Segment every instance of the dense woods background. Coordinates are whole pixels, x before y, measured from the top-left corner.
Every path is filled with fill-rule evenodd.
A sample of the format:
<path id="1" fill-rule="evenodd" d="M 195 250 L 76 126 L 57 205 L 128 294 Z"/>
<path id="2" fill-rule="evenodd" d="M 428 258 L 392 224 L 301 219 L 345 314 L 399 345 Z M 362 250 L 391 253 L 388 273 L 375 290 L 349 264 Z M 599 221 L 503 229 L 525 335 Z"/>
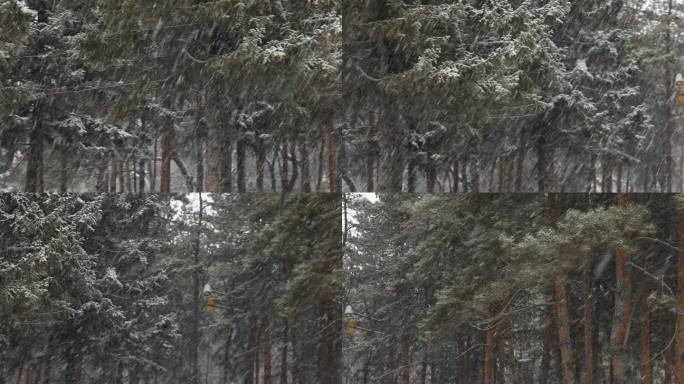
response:
<path id="1" fill-rule="evenodd" d="M 664 194 L 616 195 L 463 194 L 450 196 L 382 194 L 377 199 L 358 194 L 348 198 L 348 237 L 345 249 L 345 293 L 353 315 L 347 319 L 344 337 L 344 364 L 346 383 L 648 383 L 680 383 L 684 378 L 684 328 L 682 308 L 684 297 L 684 214 L 681 196 Z"/>
<path id="2" fill-rule="evenodd" d="M 684 160 L 676 74 L 681 71 L 683 5 L 677 0 L 632 1 L 550 0 L 445 1 L 383 0 L 252 0 L 122 2 L 107 0 L 0 0 L 0 186 L 13 191 L 243 192 L 248 191 L 577 191 L 581 192 L 680 191 L 684 182 Z"/>
<path id="3" fill-rule="evenodd" d="M 2 194 L 0 202 L 0 383 L 23 384 L 65 383 L 146 383 L 341 383 L 341 336 L 342 262 L 340 200 L 336 195 L 293 195 L 285 200 L 278 196 L 202 195 L 44 195 Z M 211 286 L 213 306 L 202 292 L 207 282 Z"/>

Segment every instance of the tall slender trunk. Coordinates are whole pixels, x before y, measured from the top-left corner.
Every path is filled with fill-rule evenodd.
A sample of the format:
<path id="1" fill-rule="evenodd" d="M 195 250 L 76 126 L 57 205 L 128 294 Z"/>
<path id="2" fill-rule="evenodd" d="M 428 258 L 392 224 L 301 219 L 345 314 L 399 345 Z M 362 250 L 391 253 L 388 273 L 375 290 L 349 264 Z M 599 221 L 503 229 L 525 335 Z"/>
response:
<path id="1" fill-rule="evenodd" d="M 370 349 L 366 358 L 366 359 L 363 370 L 362 379 L 362 384 L 368 384 L 370 371 L 370 367 L 372 363 L 373 359 L 373 351 L 374 350 Z"/>
<path id="2" fill-rule="evenodd" d="M 61 160 L 60 169 L 60 185 L 59 189 L 60 193 L 66 193 L 68 189 L 69 173 L 69 161 L 68 149 L 66 148 L 62 148 L 60 162 Z"/>
<path id="3" fill-rule="evenodd" d="M 144 158 L 139 159 L 138 172 L 138 193 L 144 193 L 145 191 L 146 166 L 146 162 Z"/>
<path id="4" fill-rule="evenodd" d="M 302 134 L 299 140 L 299 153 L 301 165 L 301 172 L 302 172 L 300 181 L 301 191 L 305 193 L 311 192 L 311 183 L 310 166 L 308 145 L 306 135 Z"/>
<path id="5" fill-rule="evenodd" d="M 281 353 L 280 379 L 279 384 L 288 384 L 288 348 L 289 336 L 288 323 L 286 319 L 283 331 L 283 341 Z"/>
<path id="6" fill-rule="evenodd" d="M 460 173 L 461 179 L 461 184 L 463 188 L 463 192 L 468 192 L 469 190 L 468 176 L 467 169 L 468 171 L 467 157 L 462 161 L 461 165 L 461 169 Z"/>
<path id="7" fill-rule="evenodd" d="M 416 171 L 417 161 L 414 156 L 411 156 L 408 162 L 407 169 L 407 193 L 414 193 L 416 190 L 416 183 L 417 175 Z"/>
<path id="8" fill-rule="evenodd" d="M 653 369 L 652 362 L 651 339 L 650 313 L 651 309 L 648 300 L 648 295 L 644 294 L 641 304 L 640 319 L 640 368 L 641 384 L 653 384 Z"/>
<path id="9" fill-rule="evenodd" d="M 264 192 L 264 173 L 266 162 L 266 151 L 265 147 L 264 142 L 261 138 L 257 138 L 254 147 L 256 159 L 256 186 L 257 192 Z"/>
<path id="10" fill-rule="evenodd" d="M 115 154 L 112 154 L 110 169 L 110 180 L 109 184 L 110 192 L 114 193 L 117 192 L 117 174 L 118 170 L 117 163 L 117 159 Z"/>
<path id="11" fill-rule="evenodd" d="M 513 319 L 509 316 L 506 324 L 507 332 L 507 337 L 509 345 L 510 360 L 511 374 L 511 384 L 519 384 L 519 376 L 518 361 L 516 357 L 513 330 Z"/>
<path id="12" fill-rule="evenodd" d="M 537 163 L 536 167 L 537 175 L 537 186 L 538 192 L 545 192 L 547 189 L 547 173 L 548 169 L 547 158 L 547 151 L 546 138 L 543 132 L 540 132 L 537 137 L 535 141 L 535 147 L 537 154 Z"/>
<path id="13" fill-rule="evenodd" d="M 401 384 L 410 384 L 411 370 L 411 362 L 410 347 L 411 339 L 409 334 L 403 334 L 401 340 Z"/>
<path id="14" fill-rule="evenodd" d="M 684 207 L 678 207 L 678 217 L 679 221 L 678 225 L 679 235 L 679 239 L 677 255 L 678 256 L 677 265 L 677 280 L 678 294 L 677 300 L 680 306 L 684 306 Z M 676 318 L 676 349 L 674 353 L 675 379 L 675 384 L 684 384 L 684 315 L 678 314 Z"/>
<path id="15" fill-rule="evenodd" d="M 485 333 L 484 363 L 483 372 L 483 384 L 494 384 L 495 365 L 494 348 L 495 340 L 494 336 L 495 328 L 494 324 L 488 324 Z M 492 310 L 488 310 L 488 317 L 493 317 L 494 314 Z"/>
<path id="16" fill-rule="evenodd" d="M 29 149 L 26 157 L 27 163 L 25 181 L 25 192 L 34 193 L 42 193 L 44 190 L 44 184 L 43 180 L 44 168 L 43 160 L 44 144 L 42 135 L 41 122 L 37 121 L 29 135 Z"/>
<path id="17" fill-rule="evenodd" d="M 436 168 L 434 162 L 435 161 L 431 159 L 431 155 L 428 151 L 427 156 L 426 171 L 426 175 L 427 193 L 434 193 L 437 177 L 437 173 Z"/>
<path id="18" fill-rule="evenodd" d="M 561 361 L 561 367 L 563 384 L 575 384 L 575 372 L 573 352 L 572 339 L 570 329 L 569 309 L 568 309 L 566 285 L 566 279 L 562 277 L 554 283 L 554 293 L 556 305 L 558 334 L 559 338 Z"/>
<path id="19" fill-rule="evenodd" d="M 281 189 L 283 193 L 288 193 L 289 177 L 288 160 L 289 148 L 287 138 L 284 138 L 281 149 L 281 165 L 280 169 L 281 171 Z"/>
<path id="20" fill-rule="evenodd" d="M 224 164 L 223 154 L 224 148 L 222 147 L 226 145 L 230 146 L 230 141 L 227 134 L 220 129 L 216 118 L 209 119 L 208 136 L 210 138 L 206 144 L 206 191 L 209 192 L 216 193 L 223 192 L 221 187 L 222 179 L 222 168 Z M 228 156 L 230 156 L 230 149 L 228 152 Z"/>
<path id="21" fill-rule="evenodd" d="M 223 384 L 231 384 L 230 378 L 231 366 L 232 368 L 230 350 L 233 333 L 233 329 L 231 328 L 228 333 L 225 343 L 224 348 L 223 374 Z"/>
<path id="22" fill-rule="evenodd" d="M 497 382 L 500 384 L 505 384 L 505 340 L 503 332 L 503 325 L 501 322 L 497 327 L 496 335 L 495 335 L 497 346 Z"/>
<path id="23" fill-rule="evenodd" d="M 477 158 L 476 158 L 469 162 L 470 174 L 471 174 L 470 187 L 471 192 L 478 193 L 480 192 L 480 179 L 478 166 L 479 162 Z"/>
<path id="24" fill-rule="evenodd" d="M 161 158 L 160 187 L 160 193 L 169 193 L 170 191 L 171 164 L 173 148 L 174 130 L 173 119 L 167 118 L 164 127 L 162 139 Z"/>
<path id="25" fill-rule="evenodd" d="M 155 133 L 153 148 L 153 155 L 152 160 L 150 166 L 150 172 L 151 176 L 150 181 L 150 192 L 154 193 L 156 190 L 157 167 L 158 153 L 158 138 Z"/>
<path id="26" fill-rule="evenodd" d="M 101 193 L 108 192 L 109 188 L 107 171 L 108 165 L 108 161 L 105 156 L 105 158 L 101 159 L 100 163 L 97 170 L 97 178 L 96 191 Z"/>
<path id="27" fill-rule="evenodd" d="M 118 168 L 119 188 L 120 192 L 124 193 L 127 192 L 126 188 L 126 184 L 125 180 L 126 178 L 124 164 L 125 160 L 122 160 L 117 163 Z"/>
<path id="28" fill-rule="evenodd" d="M 260 384 L 260 353 L 261 339 L 263 327 L 260 321 L 257 321 L 256 337 L 254 359 L 254 378 L 255 384 Z"/>
<path id="29" fill-rule="evenodd" d="M 675 346 L 671 346 L 666 349 L 664 355 L 664 384 L 672 384 L 674 376 L 675 360 L 676 342 Z M 672 321 L 668 323 L 667 331 L 674 331 L 674 327 L 672 323 L 676 321 Z"/>
<path id="30" fill-rule="evenodd" d="M 341 309 L 330 297 L 324 297 L 319 304 L 320 317 L 319 336 L 319 355 L 318 383 L 341 384 L 341 347 L 340 336 L 338 331 L 341 327 L 341 321 L 340 317 Z"/>
<path id="31" fill-rule="evenodd" d="M 220 186 L 219 191 L 225 193 L 231 193 L 233 190 L 232 174 L 233 160 L 233 141 L 230 134 L 230 130 L 225 126 L 221 131 L 221 133 L 218 137 L 220 138 L 219 161 L 218 160 L 219 168 L 219 177 Z"/>
<path id="32" fill-rule="evenodd" d="M 197 180 L 195 188 L 196 192 L 204 192 L 204 155 L 205 157 L 204 150 L 204 138 L 199 135 L 197 135 L 201 137 L 196 137 L 196 142 L 197 172 Z"/>
<path id="33" fill-rule="evenodd" d="M 501 193 L 505 192 L 506 187 L 505 184 L 505 170 L 506 164 L 505 159 L 502 155 L 499 160 L 498 184 L 498 192 Z"/>
<path id="34" fill-rule="evenodd" d="M 271 354 L 272 342 L 272 332 L 270 323 L 268 320 L 264 320 L 264 332 L 266 333 L 265 338 L 265 344 L 263 354 L 263 363 L 264 375 L 263 384 L 272 384 Z"/>
<path id="35" fill-rule="evenodd" d="M 668 10 L 666 36 L 666 45 L 665 84 L 666 95 L 663 96 L 665 111 L 664 115 L 665 131 L 664 143 L 665 159 L 665 184 L 666 192 L 671 193 L 672 189 L 673 160 L 672 147 L 672 142 L 675 126 L 673 119 L 673 106 L 671 101 L 673 93 L 675 92 L 674 85 L 674 59 L 670 57 L 672 51 L 673 39 L 670 20 L 671 20 L 673 9 L 673 0 L 668 0 Z M 681 384 L 678 379 L 676 384 Z"/>
<path id="36" fill-rule="evenodd" d="M 403 134 L 399 128 L 400 124 L 398 117 L 398 113 L 395 106 L 386 105 L 384 109 L 382 122 L 379 131 L 380 171 L 378 187 L 378 191 L 383 192 L 402 192 L 403 176 L 405 158 L 402 144 Z"/>
<path id="37" fill-rule="evenodd" d="M 326 134 L 323 132 L 321 132 L 318 157 L 318 170 L 317 175 L 316 192 L 321 192 L 324 169 L 324 154 L 326 143 Z"/>
<path id="38" fill-rule="evenodd" d="M 583 384 L 594 384 L 594 380 L 596 367 L 594 365 L 595 360 L 593 347 L 594 333 L 594 300 L 591 273 L 592 275 L 592 257 L 590 252 L 585 256 L 584 265 L 582 271 L 582 285 L 584 304 L 583 308 L 584 344 L 584 364 L 582 380 Z"/>
<path id="39" fill-rule="evenodd" d="M 254 315 L 251 315 L 248 320 L 247 350 L 247 353 L 245 354 L 246 362 L 246 372 L 244 378 L 244 384 L 254 384 L 254 375 L 255 353 L 257 347 L 256 336 L 256 319 Z"/>
<path id="40" fill-rule="evenodd" d="M 623 181 L 622 179 L 623 177 L 623 163 L 619 161 L 618 166 L 617 172 L 616 189 L 618 193 L 624 192 L 623 191 L 622 185 Z M 627 192 L 629 191 L 624 191 Z"/>
<path id="41" fill-rule="evenodd" d="M 336 173 L 335 164 L 335 153 L 338 139 L 336 134 L 335 125 L 334 114 L 331 114 L 329 122 L 328 150 L 328 156 L 327 160 L 328 170 L 328 192 L 335 192 Z"/>
<path id="42" fill-rule="evenodd" d="M 123 163 L 125 179 L 125 186 L 126 192 L 132 192 L 131 172 L 130 161 L 130 156 L 131 155 L 127 156 Z"/>
<path id="43" fill-rule="evenodd" d="M 616 273 L 615 306 L 610 340 L 611 350 L 611 372 L 613 384 L 621 384 L 625 383 L 627 353 L 625 344 L 626 342 L 631 306 L 631 283 L 630 272 L 628 268 L 628 264 L 630 260 L 630 256 L 626 249 L 620 247 L 616 252 L 616 260 L 615 265 Z M 627 194 L 620 194 L 618 197 L 618 205 L 621 207 L 627 207 Z"/>
<path id="44" fill-rule="evenodd" d="M 366 191 L 369 192 L 374 192 L 374 168 L 376 160 L 377 154 L 376 155 L 377 149 L 376 136 L 376 116 L 375 111 L 369 111 L 369 126 L 367 131 L 366 138 L 368 148 L 368 152 L 366 158 L 366 172 L 367 176 Z"/>
<path id="45" fill-rule="evenodd" d="M 193 267 L 192 272 L 193 286 L 192 290 L 193 300 L 192 299 L 193 306 L 192 329 L 190 344 L 191 352 L 190 351 L 191 361 L 191 384 L 200 384 L 199 364 L 200 324 L 201 307 L 200 298 L 200 286 L 201 282 L 200 278 L 201 274 L 200 267 L 201 238 L 203 215 L 203 204 L 202 195 L 200 192 L 199 197 L 199 206 L 198 219 L 195 237 L 193 243 Z"/>
<path id="46" fill-rule="evenodd" d="M 517 192 L 522 192 L 522 187 L 524 168 L 524 162 L 527 149 L 526 148 L 525 132 L 521 128 L 519 143 L 519 149 L 516 160 L 515 190 Z"/>
<path id="47" fill-rule="evenodd" d="M 455 193 L 459 193 L 459 162 L 457 159 L 453 161 L 452 176 L 452 187 L 451 191 Z"/>
<path id="48" fill-rule="evenodd" d="M 236 147 L 237 175 L 237 192 L 242 193 L 246 192 L 246 177 L 245 173 L 246 161 L 246 143 L 244 137 L 240 137 L 237 141 Z"/>
<path id="49" fill-rule="evenodd" d="M 347 178 L 346 158 L 347 154 L 346 153 L 345 138 L 343 137 L 343 133 L 342 129 L 338 129 L 336 136 L 337 148 L 336 164 L 335 185 L 335 193 L 341 193 L 343 188 L 343 183 L 342 185 L 343 178 Z M 354 187 L 350 184 L 349 187 L 351 189 Z M 349 181 L 348 177 L 346 180 Z"/>

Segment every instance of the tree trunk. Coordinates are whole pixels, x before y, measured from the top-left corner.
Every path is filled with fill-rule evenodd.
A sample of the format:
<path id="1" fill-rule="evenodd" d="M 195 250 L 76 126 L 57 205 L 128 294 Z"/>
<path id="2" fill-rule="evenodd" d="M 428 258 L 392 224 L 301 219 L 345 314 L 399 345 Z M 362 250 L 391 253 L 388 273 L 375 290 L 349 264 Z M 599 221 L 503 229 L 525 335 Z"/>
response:
<path id="1" fill-rule="evenodd" d="M 256 188 L 259 193 L 264 192 L 264 173 L 266 161 L 266 152 L 263 139 L 257 138 L 255 143 L 254 150 L 256 158 Z"/>
<path id="2" fill-rule="evenodd" d="M 60 185 L 59 189 L 60 193 L 67 193 L 68 189 L 69 173 L 69 157 L 67 148 L 62 148 L 60 170 Z"/>
<path id="3" fill-rule="evenodd" d="M 410 384 L 411 370 L 411 363 L 410 346 L 411 340 L 410 335 L 406 334 L 402 335 L 401 342 L 401 384 Z"/>
<path id="4" fill-rule="evenodd" d="M 145 184 L 146 170 L 145 172 L 146 164 L 145 159 L 140 158 L 139 162 L 138 171 L 138 193 L 144 193 L 145 191 Z"/>
<path id="5" fill-rule="evenodd" d="M 494 350 L 494 345 L 495 341 L 494 336 L 495 328 L 494 324 L 489 323 L 485 331 L 485 342 L 484 357 L 483 380 L 483 384 L 494 384 L 494 376 L 495 372 L 494 367 L 495 363 Z M 493 311 L 488 311 L 488 316 L 493 317 Z"/>
<path id="6" fill-rule="evenodd" d="M 611 366 L 612 384 L 624 384 L 625 382 L 627 353 L 625 344 L 626 342 L 631 306 L 631 280 L 628 265 L 630 258 L 629 254 L 623 247 L 616 250 L 616 261 L 615 265 L 616 271 L 615 310 L 614 310 L 610 341 L 611 349 Z M 618 197 L 618 205 L 621 207 L 627 207 L 627 195 L 621 193 Z"/>
<path id="7" fill-rule="evenodd" d="M 289 184 L 289 177 L 288 160 L 289 148 L 287 139 L 284 139 L 282 144 L 281 151 L 281 168 L 280 166 L 281 174 L 281 189 L 283 193 L 287 193 Z"/>
<path id="8" fill-rule="evenodd" d="M 499 183 L 498 188 L 498 192 L 500 193 L 504 193 L 506 188 L 505 183 L 505 170 L 506 164 L 505 160 L 502 155 L 499 160 L 499 170 L 498 174 L 499 178 L 498 183 Z"/>
<path id="9" fill-rule="evenodd" d="M 480 193 L 480 179 L 478 166 L 479 162 L 477 158 L 469 162 L 469 166 L 471 175 L 470 188 L 471 192 L 476 193 Z"/>
<path id="10" fill-rule="evenodd" d="M 326 142 L 326 134 L 323 132 L 321 132 L 319 152 L 318 155 L 318 170 L 317 174 L 316 193 L 321 192 L 323 176 L 324 162 L 324 154 Z"/>
<path id="11" fill-rule="evenodd" d="M 125 182 L 125 186 L 126 192 L 130 193 L 131 192 L 133 191 L 131 179 L 132 172 L 131 174 L 130 159 L 130 155 L 126 157 L 126 158 L 123 165 L 124 166 Z"/>
<path id="12" fill-rule="evenodd" d="M 280 379 L 279 384 L 288 384 L 288 350 L 289 334 L 288 323 L 286 319 L 283 331 L 283 344 L 281 352 L 281 366 Z"/>
<path id="13" fill-rule="evenodd" d="M 117 162 L 118 170 L 119 186 L 119 190 L 122 194 L 123 193 L 127 192 L 126 188 L 126 184 L 125 180 L 126 178 L 124 164 L 125 160 L 122 160 Z"/>
<path id="14" fill-rule="evenodd" d="M 41 132 L 41 122 L 38 121 L 29 134 L 29 146 L 28 153 L 26 157 L 27 163 L 25 181 L 25 192 L 32 193 L 40 193 L 44 192 L 44 188 L 43 175 L 44 171 L 43 156 L 43 148 L 44 144 Z"/>
<path id="15" fill-rule="evenodd" d="M 500 384 L 505 384 L 505 341 L 503 331 L 503 324 L 500 323 L 497 327 L 497 329 L 495 337 L 497 345 L 497 382 Z"/>
<path id="16" fill-rule="evenodd" d="M 255 384 L 260 384 L 260 350 L 261 342 L 262 326 L 261 322 L 257 320 L 256 337 L 255 343 L 254 362 L 254 380 Z"/>
<path id="17" fill-rule="evenodd" d="M 245 173 L 246 159 L 246 146 L 245 139 L 242 137 L 237 140 L 236 152 L 237 160 L 237 192 L 242 193 L 246 192 L 246 177 Z"/>
<path id="18" fill-rule="evenodd" d="M 366 158 L 366 171 L 367 175 L 366 192 L 374 192 L 374 168 L 376 160 L 377 145 L 376 140 L 376 116 L 375 111 L 369 111 L 369 125 L 366 137 L 368 148 L 368 152 Z"/>
<path id="19" fill-rule="evenodd" d="M 341 321 L 340 317 L 341 309 L 332 299 L 327 297 L 322 299 L 319 305 L 320 315 L 320 323 L 319 360 L 318 383 L 341 384 L 341 341 L 338 329 L 341 329 Z"/>
<path id="20" fill-rule="evenodd" d="M 245 355 L 246 361 L 245 368 L 244 384 L 254 384 L 254 366 L 255 360 L 256 340 L 256 321 L 255 316 L 251 315 L 248 320 L 247 350 Z"/>
<path id="21" fill-rule="evenodd" d="M 426 165 L 426 181 L 427 193 L 434 193 L 435 189 L 436 182 L 437 176 L 436 168 L 433 160 L 429 158 L 432 156 L 428 151 L 427 157 L 428 157 Z"/>
<path id="22" fill-rule="evenodd" d="M 232 177 L 233 156 L 232 152 L 233 148 L 233 142 L 228 128 L 224 128 L 219 136 L 221 144 L 219 150 L 219 161 L 217 162 L 219 165 L 219 177 L 220 186 L 219 191 L 223 193 L 229 193 L 233 192 Z"/>
<path id="23" fill-rule="evenodd" d="M 584 300 L 583 312 L 584 340 L 584 367 L 582 380 L 583 384 L 594 384 L 594 380 L 595 374 L 593 342 L 594 338 L 594 317 L 593 313 L 594 303 L 593 291 L 591 274 L 592 272 L 592 258 L 591 253 L 587 253 L 582 271 L 582 285 Z"/>
<path id="24" fill-rule="evenodd" d="M 170 193 L 171 164 L 173 148 L 174 126 L 172 119 L 168 117 L 164 127 L 162 139 L 160 183 L 160 193 Z"/>
<path id="25" fill-rule="evenodd" d="M 306 135 L 302 134 L 299 141 L 299 153 L 301 165 L 301 178 L 300 182 L 301 188 L 301 192 L 307 193 L 311 192 L 311 180 L 310 169 L 309 152 L 307 144 L 307 140 Z"/>
<path id="26" fill-rule="evenodd" d="M 451 191 L 455 193 L 459 193 L 459 163 L 458 159 L 453 161 L 452 176 L 452 187 Z"/>
<path id="27" fill-rule="evenodd" d="M 116 155 L 112 153 L 111 164 L 110 180 L 109 184 L 110 192 L 112 193 L 116 193 L 117 191 L 117 173 L 118 171 Z"/>
<path id="28" fill-rule="evenodd" d="M 191 384 L 200 384 L 199 366 L 200 322 L 201 309 L 200 296 L 200 286 L 201 282 L 200 277 L 201 272 L 200 269 L 201 236 L 203 215 L 203 206 L 202 195 L 200 192 L 199 197 L 199 206 L 198 219 L 193 250 L 193 286 L 192 293 L 193 297 L 192 301 L 193 305 L 192 330 L 190 343 L 191 353 Z"/>
<path id="29" fill-rule="evenodd" d="M 399 128 L 400 124 L 395 106 L 385 106 L 383 117 L 379 132 L 380 170 L 378 189 L 379 192 L 401 192 L 403 183 L 404 157 L 402 145 L 403 136 Z"/>
<path id="30" fill-rule="evenodd" d="M 651 309 L 648 300 L 648 295 L 644 294 L 641 305 L 640 322 L 640 368 L 641 384 L 653 384 L 653 368 L 652 363 L 651 340 L 650 313 Z"/>
<path id="31" fill-rule="evenodd" d="M 408 162 L 407 169 L 407 193 L 415 193 L 416 189 L 416 181 L 417 177 L 416 170 L 416 159 L 412 155 Z"/>
<path id="32" fill-rule="evenodd" d="M 150 192 L 154 193 L 156 190 L 157 167 L 158 149 L 158 138 L 156 134 L 155 135 L 153 147 L 153 155 L 152 160 L 150 166 L 150 175 L 151 173 L 150 182 Z"/>
<path id="33" fill-rule="evenodd" d="M 195 188 L 195 192 L 203 192 L 204 190 L 204 142 L 203 144 L 204 139 L 200 137 L 196 137 L 196 143 L 197 149 L 196 147 L 197 167 L 197 180 Z"/>
<path id="34" fill-rule="evenodd" d="M 223 384 L 231 384 L 232 381 L 230 377 L 231 365 L 232 367 L 231 360 L 231 356 L 230 351 L 231 345 L 231 341 L 233 334 L 233 329 L 231 328 L 227 336 L 224 348 L 223 376 Z"/>
<path id="35" fill-rule="evenodd" d="M 554 285 L 554 292 L 556 305 L 558 334 L 559 338 L 561 361 L 561 367 L 563 384 L 575 384 L 575 371 L 573 353 L 572 339 L 570 329 L 569 309 L 568 308 L 566 286 L 566 278 L 558 278 Z"/>
<path id="36" fill-rule="evenodd" d="M 516 357 L 514 345 L 513 324 L 513 319 L 509 316 L 507 323 L 507 337 L 509 345 L 510 360 L 511 374 L 511 384 L 519 384 L 520 382 L 519 378 L 518 361 Z"/>
<path id="37" fill-rule="evenodd" d="M 265 345 L 263 353 L 263 360 L 264 377 L 263 384 L 272 384 L 271 354 L 272 342 L 270 321 L 266 320 L 264 321 L 265 341 Z"/>
<path id="38" fill-rule="evenodd" d="M 328 192 L 335 192 L 336 173 L 335 164 L 335 154 L 337 143 L 337 137 L 335 129 L 335 125 L 334 114 L 331 114 L 329 122 L 328 145 L 328 156 L 327 160 L 328 170 Z"/>
<path id="39" fill-rule="evenodd" d="M 517 155 L 516 164 L 515 187 L 515 192 L 522 192 L 522 187 L 524 168 L 524 162 L 526 151 L 526 142 L 524 132 L 521 128 L 519 144 L 519 150 Z"/>
<path id="40" fill-rule="evenodd" d="M 675 379 L 675 384 L 684 384 L 684 315 L 678 314 L 676 318 L 676 349 L 674 353 Z M 678 304 L 684 308 L 684 207 L 679 207 L 678 217 L 679 221 L 679 234 L 677 270 Z"/>

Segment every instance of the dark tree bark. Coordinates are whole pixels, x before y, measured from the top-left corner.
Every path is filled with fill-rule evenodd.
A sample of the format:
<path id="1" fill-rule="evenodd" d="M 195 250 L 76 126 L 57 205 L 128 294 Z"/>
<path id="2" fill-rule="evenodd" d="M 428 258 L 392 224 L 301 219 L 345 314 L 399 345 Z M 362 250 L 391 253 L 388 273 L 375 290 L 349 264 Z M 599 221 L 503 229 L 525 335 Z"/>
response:
<path id="1" fill-rule="evenodd" d="M 627 335 L 630 318 L 631 306 L 631 278 L 628 264 L 630 261 L 630 256 L 626 249 L 621 248 L 616 251 L 616 261 L 615 265 L 616 273 L 615 306 L 610 340 L 611 350 L 611 372 L 613 384 L 621 384 L 625 383 L 626 372 L 627 354 L 625 343 Z M 627 195 L 621 193 L 618 197 L 618 205 L 621 207 L 627 207 Z"/>
<path id="2" fill-rule="evenodd" d="M 245 173 L 246 159 L 246 146 L 245 139 L 242 137 L 237 140 L 236 154 L 237 156 L 237 192 L 242 193 L 246 192 L 246 177 Z"/>
<path id="3" fill-rule="evenodd" d="M 311 192 L 311 182 L 310 165 L 308 145 L 306 137 L 303 133 L 299 140 L 299 154 L 301 166 L 301 174 L 300 187 L 302 192 L 306 193 Z"/>
<path id="4" fill-rule="evenodd" d="M 44 190 L 44 184 L 43 180 L 44 168 L 43 160 L 44 144 L 43 138 L 42 136 L 41 121 L 37 121 L 35 125 L 31 130 L 29 136 L 29 149 L 26 157 L 27 163 L 25 181 L 25 192 L 32 193 L 42 193 Z"/>
<path id="5" fill-rule="evenodd" d="M 162 138 L 160 184 L 160 193 L 170 193 L 171 168 L 174 134 L 174 124 L 172 118 L 168 118 L 164 126 Z"/>

